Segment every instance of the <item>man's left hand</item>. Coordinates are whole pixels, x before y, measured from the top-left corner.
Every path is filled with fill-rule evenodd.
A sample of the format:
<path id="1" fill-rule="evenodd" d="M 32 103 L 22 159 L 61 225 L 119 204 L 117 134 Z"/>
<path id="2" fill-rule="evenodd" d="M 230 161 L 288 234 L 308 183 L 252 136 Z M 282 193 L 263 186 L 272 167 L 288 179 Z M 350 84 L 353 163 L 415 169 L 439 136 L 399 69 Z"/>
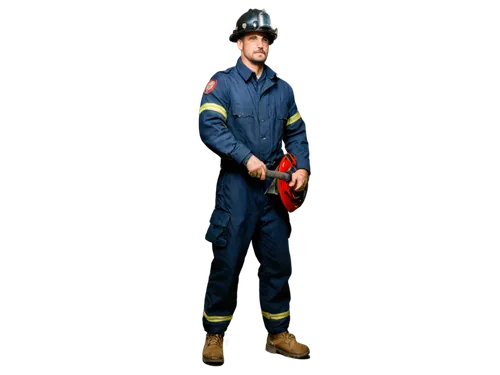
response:
<path id="1" fill-rule="evenodd" d="M 291 179 L 289 186 L 294 189 L 293 190 L 298 192 L 302 191 L 306 188 L 308 181 L 309 174 L 307 170 L 303 169 L 299 169 L 294 173 L 292 174 Z"/>

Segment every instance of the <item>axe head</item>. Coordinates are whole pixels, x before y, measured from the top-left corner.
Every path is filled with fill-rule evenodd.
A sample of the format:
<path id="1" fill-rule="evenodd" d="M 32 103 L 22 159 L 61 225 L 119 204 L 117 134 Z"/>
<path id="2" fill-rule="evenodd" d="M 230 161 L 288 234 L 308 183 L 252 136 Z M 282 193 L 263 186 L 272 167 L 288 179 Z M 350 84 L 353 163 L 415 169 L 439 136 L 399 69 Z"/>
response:
<path id="1" fill-rule="evenodd" d="M 279 192 L 277 180 L 279 179 L 275 178 L 271 184 L 265 192 L 265 194 L 274 195 L 278 195 L 279 197 Z"/>

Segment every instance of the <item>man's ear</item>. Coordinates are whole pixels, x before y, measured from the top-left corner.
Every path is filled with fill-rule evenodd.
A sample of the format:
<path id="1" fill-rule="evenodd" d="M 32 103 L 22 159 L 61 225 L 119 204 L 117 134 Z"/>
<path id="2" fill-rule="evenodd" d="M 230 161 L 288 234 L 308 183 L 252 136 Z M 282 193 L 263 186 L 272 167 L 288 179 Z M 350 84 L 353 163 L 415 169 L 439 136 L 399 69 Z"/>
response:
<path id="1" fill-rule="evenodd" d="M 244 50 L 243 49 L 243 43 L 242 39 L 238 39 L 237 41 L 237 45 L 240 51 Z"/>

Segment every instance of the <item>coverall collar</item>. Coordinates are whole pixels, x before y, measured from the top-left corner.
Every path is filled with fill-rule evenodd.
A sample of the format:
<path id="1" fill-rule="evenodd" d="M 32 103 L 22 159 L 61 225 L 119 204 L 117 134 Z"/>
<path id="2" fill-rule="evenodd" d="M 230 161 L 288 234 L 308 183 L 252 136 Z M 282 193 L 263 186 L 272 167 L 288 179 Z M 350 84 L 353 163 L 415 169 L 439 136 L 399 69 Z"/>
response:
<path id="1" fill-rule="evenodd" d="M 238 74 L 239 72 L 241 76 L 247 83 L 250 78 L 253 72 L 253 71 L 248 68 L 241 60 L 242 59 L 238 59 L 236 66 L 236 69 L 238 69 Z M 262 74 L 267 76 L 267 78 L 271 79 L 275 77 L 276 73 L 273 68 L 272 68 L 267 64 L 264 65 L 264 70 Z"/>

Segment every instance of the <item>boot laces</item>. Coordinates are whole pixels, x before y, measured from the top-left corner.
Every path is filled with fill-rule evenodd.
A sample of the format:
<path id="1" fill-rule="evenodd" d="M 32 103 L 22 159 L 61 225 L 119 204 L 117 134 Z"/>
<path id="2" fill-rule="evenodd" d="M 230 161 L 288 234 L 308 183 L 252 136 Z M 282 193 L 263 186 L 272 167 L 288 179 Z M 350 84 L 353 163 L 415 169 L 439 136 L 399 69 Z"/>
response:
<path id="1" fill-rule="evenodd" d="M 289 343 L 296 338 L 295 337 L 294 335 L 287 332 L 286 333 L 286 339 L 285 339 L 287 344 L 291 344 Z"/>
<path id="2" fill-rule="evenodd" d="M 211 333 L 207 334 L 207 346 L 214 345 L 222 346 L 222 336 L 218 334 L 209 334 Z"/>
<path id="3" fill-rule="evenodd" d="M 286 344 L 290 344 L 291 341 L 295 339 L 295 335 L 293 334 L 291 334 L 287 331 L 284 332 L 279 335 L 282 336 L 284 339 Z"/>

